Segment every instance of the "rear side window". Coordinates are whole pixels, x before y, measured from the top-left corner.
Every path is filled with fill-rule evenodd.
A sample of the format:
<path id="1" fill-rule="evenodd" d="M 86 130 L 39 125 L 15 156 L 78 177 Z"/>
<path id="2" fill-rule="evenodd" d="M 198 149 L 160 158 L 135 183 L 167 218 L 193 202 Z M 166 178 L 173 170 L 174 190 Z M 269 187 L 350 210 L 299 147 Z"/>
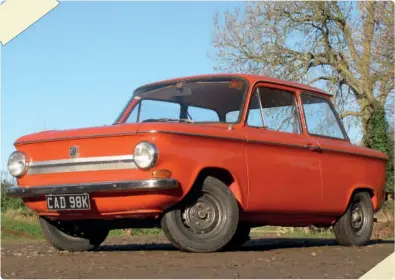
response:
<path id="1" fill-rule="evenodd" d="M 301 97 L 306 121 L 307 129 L 310 134 L 334 138 L 342 139 L 346 138 L 335 112 L 332 107 L 326 99 L 316 96 L 309 94 L 302 94 Z"/>

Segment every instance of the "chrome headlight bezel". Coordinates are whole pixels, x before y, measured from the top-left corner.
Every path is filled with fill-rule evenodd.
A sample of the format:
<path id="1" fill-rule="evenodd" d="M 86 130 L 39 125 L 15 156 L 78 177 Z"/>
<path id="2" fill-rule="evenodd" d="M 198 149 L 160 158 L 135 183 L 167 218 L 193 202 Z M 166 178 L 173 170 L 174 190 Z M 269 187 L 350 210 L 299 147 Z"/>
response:
<path id="1" fill-rule="evenodd" d="M 157 147 L 152 143 L 148 141 L 142 141 L 138 143 L 137 143 L 135 147 L 133 155 L 134 161 L 136 165 L 139 169 L 146 170 L 151 168 L 156 165 L 158 158 L 159 153 Z M 148 156 L 149 160 L 144 163 L 141 159 L 142 156 Z M 142 149 L 146 149 L 145 154 L 142 154 L 141 148 Z"/>
<path id="2" fill-rule="evenodd" d="M 13 151 L 15 152 L 11 153 L 8 159 L 7 167 L 10 174 L 14 177 L 20 177 L 26 174 L 26 173 L 28 169 L 28 162 L 26 154 L 22 152 L 18 151 Z"/>

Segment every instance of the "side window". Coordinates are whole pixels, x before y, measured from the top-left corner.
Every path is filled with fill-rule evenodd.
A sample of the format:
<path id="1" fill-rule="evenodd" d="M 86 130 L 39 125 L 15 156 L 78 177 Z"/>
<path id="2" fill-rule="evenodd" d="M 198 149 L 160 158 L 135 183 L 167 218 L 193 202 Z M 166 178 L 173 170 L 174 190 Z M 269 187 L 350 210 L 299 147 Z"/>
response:
<path id="1" fill-rule="evenodd" d="M 258 94 L 259 93 L 255 92 L 251 99 L 250 107 L 248 112 L 247 119 L 247 123 L 249 126 L 258 127 L 264 127 L 263 121 L 262 118 L 262 114 L 261 107 L 259 99 Z"/>
<path id="2" fill-rule="evenodd" d="M 308 132 L 311 134 L 330 137 L 342 139 L 345 139 L 345 136 L 337 119 L 335 113 L 330 105 L 326 99 L 308 94 L 302 94 L 301 96 L 306 122 Z"/>
<path id="3" fill-rule="evenodd" d="M 247 124 L 250 126 L 259 127 L 263 127 L 281 132 L 295 133 L 300 134 L 301 130 L 300 121 L 298 111 L 296 104 L 295 95 L 291 92 L 283 90 L 271 88 L 259 87 L 252 98 L 248 114 Z"/>
<path id="4" fill-rule="evenodd" d="M 200 122 L 219 122 L 219 117 L 217 113 L 213 110 L 205 108 L 190 106 L 189 106 L 187 110 L 187 111 L 189 115 L 192 120 Z"/>

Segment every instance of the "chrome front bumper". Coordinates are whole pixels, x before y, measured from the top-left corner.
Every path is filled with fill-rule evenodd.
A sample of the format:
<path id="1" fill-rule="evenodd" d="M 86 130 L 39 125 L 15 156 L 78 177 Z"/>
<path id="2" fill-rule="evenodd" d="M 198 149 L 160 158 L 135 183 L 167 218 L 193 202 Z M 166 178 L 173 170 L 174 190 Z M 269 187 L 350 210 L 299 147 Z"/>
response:
<path id="1" fill-rule="evenodd" d="M 134 190 L 139 191 L 153 191 L 175 189 L 178 187 L 178 181 L 174 179 L 152 179 L 148 180 L 127 181 L 115 182 L 107 182 L 95 183 L 72 185 L 39 186 L 35 187 L 24 187 L 12 186 L 6 189 L 6 194 L 10 196 L 21 197 L 32 197 L 41 196 L 49 194 L 71 194 L 99 192 L 126 191 L 130 191 Z"/>

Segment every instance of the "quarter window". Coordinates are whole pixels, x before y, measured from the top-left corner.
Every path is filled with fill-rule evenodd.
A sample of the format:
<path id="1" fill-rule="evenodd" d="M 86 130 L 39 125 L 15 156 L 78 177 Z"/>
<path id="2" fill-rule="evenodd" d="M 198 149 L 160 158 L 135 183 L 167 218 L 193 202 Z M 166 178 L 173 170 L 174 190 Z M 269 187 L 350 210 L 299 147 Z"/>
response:
<path id="1" fill-rule="evenodd" d="M 316 135 L 330 137 L 334 138 L 345 139 L 345 136 L 334 111 L 331 106 L 326 99 L 308 94 L 303 94 L 301 95 L 308 133 Z"/>
<path id="2" fill-rule="evenodd" d="M 140 105 L 140 103 L 138 103 L 133 109 L 128 118 L 126 121 L 126 123 L 133 123 L 137 122 L 137 117 Z"/>
<path id="3" fill-rule="evenodd" d="M 301 130 L 300 121 L 294 95 L 292 92 L 271 88 L 259 87 L 252 97 L 248 114 L 247 123 L 250 126 L 257 127 L 261 127 L 282 132 L 295 133 L 300 134 Z"/>

